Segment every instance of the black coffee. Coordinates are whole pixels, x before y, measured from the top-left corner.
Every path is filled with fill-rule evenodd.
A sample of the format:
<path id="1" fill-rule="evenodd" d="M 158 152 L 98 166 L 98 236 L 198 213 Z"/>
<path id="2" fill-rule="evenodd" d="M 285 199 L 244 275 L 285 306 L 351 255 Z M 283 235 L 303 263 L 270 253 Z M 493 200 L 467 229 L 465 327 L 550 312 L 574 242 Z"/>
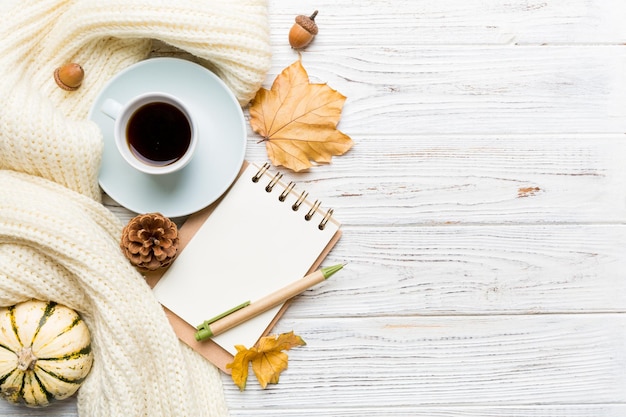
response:
<path id="1" fill-rule="evenodd" d="M 128 122 L 126 132 L 127 140 L 132 153 L 139 159 L 150 165 L 164 166 L 175 162 L 183 156 L 189 147 L 191 140 L 191 127 L 187 118 L 181 110 L 171 104 L 163 102 L 155 102 L 146 104 L 136 110 L 131 116 Z"/>

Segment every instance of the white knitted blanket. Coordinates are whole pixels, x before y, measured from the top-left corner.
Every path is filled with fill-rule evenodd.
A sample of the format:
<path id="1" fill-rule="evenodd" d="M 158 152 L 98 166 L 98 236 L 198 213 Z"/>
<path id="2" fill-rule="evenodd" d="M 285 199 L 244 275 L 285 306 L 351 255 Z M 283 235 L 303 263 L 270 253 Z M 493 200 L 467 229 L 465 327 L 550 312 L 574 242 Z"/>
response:
<path id="1" fill-rule="evenodd" d="M 0 28 L 0 305 L 7 306 L 32 298 L 56 301 L 80 312 L 91 331 L 95 361 L 91 372 L 78 393 L 78 414 L 91 417 L 138 416 L 223 416 L 228 414 L 219 373 L 210 363 L 177 340 L 160 306 L 139 273 L 131 267 L 118 247 L 122 225 L 101 203 L 97 178 L 102 146 L 101 132 L 86 116 L 96 95 L 111 77 L 125 67 L 147 57 L 153 37 L 192 53 L 227 82 L 243 106 L 250 100 L 263 81 L 270 62 L 266 0 L 2 0 Z M 52 75 L 55 68 L 67 62 L 78 62 L 85 70 L 85 79 L 79 91 L 67 92 L 57 88 Z"/>

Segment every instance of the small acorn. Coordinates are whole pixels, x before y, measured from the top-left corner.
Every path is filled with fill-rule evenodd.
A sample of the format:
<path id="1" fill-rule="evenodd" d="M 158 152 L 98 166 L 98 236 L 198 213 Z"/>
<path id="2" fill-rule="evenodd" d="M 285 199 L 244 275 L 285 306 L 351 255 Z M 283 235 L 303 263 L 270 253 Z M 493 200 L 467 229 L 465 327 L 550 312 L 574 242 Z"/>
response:
<path id="1" fill-rule="evenodd" d="M 295 18 L 295 22 L 289 32 L 289 42 L 292 48 L 297 49 L 302 49 L 308 45 L 318 33 L 318 27 L 314 20 L 318 13 L 317 9 L 311 16 L 299 15 Z"/>
<path id="2" fill-rule="evenodd" d="M 82 67 L 78 64 L 74 63 L 69 63 L 57 68 L 54 72 L 54 78 L 59 87 L 65 90 L 70 91 L 74 91 L 78 89 L 82 83 L 84 76 L 84 71 Z"/>

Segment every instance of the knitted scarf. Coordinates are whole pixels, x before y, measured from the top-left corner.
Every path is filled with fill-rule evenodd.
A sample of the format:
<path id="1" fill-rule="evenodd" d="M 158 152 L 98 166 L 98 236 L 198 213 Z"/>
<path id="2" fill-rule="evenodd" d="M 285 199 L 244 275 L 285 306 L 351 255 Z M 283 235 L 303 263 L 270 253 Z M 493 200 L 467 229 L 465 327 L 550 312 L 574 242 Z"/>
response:
<path id="1" fill-rule="evenodd" d="M 102 148 L 101 131 L 86 117 L 93 100 L 107 81 L 120 70 L 149 56 L 152 37 L 191 53 L 224 80 L 244 106 L 251 99 L 263 81 L 270 62 L 266 0 L 18 0 L 2 0 L 0 30 L 0 306 L 9 306 L 32 298 L 58 302 L 78 311 L 90 329 L 95 360 L 91 371 L 78 393 L 78 414 L 91 417 L 136 416 L 223 416 L 228 414 L 218 370 L 177 339 L 164 314 L 141 275 L 129 265 L 118 247 L 122 225 L 100 202 L 101 194 L 97 180 Z M 68 62 L 77 62 L 86 70 L 83 85 L 75 92 L 62 91 L 53 81 L 53 69 Z"/>

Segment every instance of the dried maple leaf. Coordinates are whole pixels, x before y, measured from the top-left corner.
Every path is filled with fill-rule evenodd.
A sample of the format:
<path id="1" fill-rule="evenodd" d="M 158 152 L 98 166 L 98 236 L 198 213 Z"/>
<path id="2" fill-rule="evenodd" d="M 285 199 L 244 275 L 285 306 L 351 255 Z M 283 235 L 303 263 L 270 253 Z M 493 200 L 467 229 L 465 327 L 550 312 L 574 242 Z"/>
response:
<path id="1" fill-rule="evenodd" d="M 255 346 L 249 349 L 240 345 L 236 345 L 237 352 L 232 363 L 227 364 L 226 367 L 232 370 L 232 378 L 235 383 L 242 391 L 245 389 L 249 370 L 249 364 L 252 364 L 252 368 L 262 388 L 265 389 L 268 384 L 276 384 L 279 380 L 280 373 L 287 368 L 288 356 L 284 351 L 298 346 L 302 346 L 306 344 L 300 336 L 295 335 L 293 331 L 288 333 L 284 333 L 277 336 L 269 336 L 261 338 Z"/>
<path id="2" fill-rule="evenodd" d="M 324 84 L 310 84 L 307 72 L 298 60 L 282 71 L 275 80 L 270 90 L 262 89 L 258 91 L 249 108 L 251 128 L 264 138 L 268 155 L 274 165 L 282 165 L 297 172 L 312 167 L 312 161 L 320 163 L 329 163 L 333 155 L 342 155 L 350 149 L 353 143 L 350 137 L 336 129 L 346 97 Z"/>

